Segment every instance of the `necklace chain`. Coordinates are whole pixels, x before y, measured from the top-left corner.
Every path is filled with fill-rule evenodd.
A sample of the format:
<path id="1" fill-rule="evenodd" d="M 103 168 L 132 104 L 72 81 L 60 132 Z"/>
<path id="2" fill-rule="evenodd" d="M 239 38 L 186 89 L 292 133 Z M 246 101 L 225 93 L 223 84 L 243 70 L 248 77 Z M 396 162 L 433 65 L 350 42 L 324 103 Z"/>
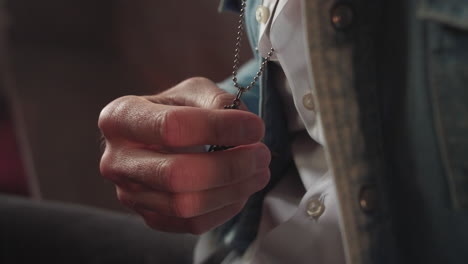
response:
<path id="1" fill-rule="evenodd" d="M 239 57 L 244 27 L 244 23 L 245 11 L 247 4 L 246 5 L 247 0 L 242 0 L 239 18 L 237 36 L 235 47 L 233 66 L 232 79 L 235 87 L 239 89 L 236 97 L 233 102 L 233 105 L 225 107 L 228 108 L 237 108 L 240 104 L 240 99 L 243 93 L 250 90 L 257 82 L 264 71 L 267 63 L 270 59 L 274 52 L 274 48 L 271 48 L 266 57 L 262 58 L 262 61 L 258 71 L 248 86 L 244 87 L 239 84 L 237 78 L 237 72 L 239 68 Z"/>
<path id="2" fill-rule="evenodd" d="M 271 48 L 266 57 L 262 58 L 262 61 L 258 71 L 249 85 L 243 88 L 237 81 L 237 72 L 239 68 L 239 57 L 242 38 L 243 34 L 246 3 L 247 0 L 242 0 L 237 34 L 233 67 L 232 78 L 234 85 L 238 90 L 237 95 L 232 104 L 224 106 L 225 109 L 238 109 L 240 103 L 240 99 L 243 93 L 250 90 L 257 82 L 264 71 L 267 63 L 270 59 L 274 52 L 274 48 Z M 212 152 L 226 150 L 233 147 L 227 146 L 215 145 L 211 145 L 208 152 Z"/>

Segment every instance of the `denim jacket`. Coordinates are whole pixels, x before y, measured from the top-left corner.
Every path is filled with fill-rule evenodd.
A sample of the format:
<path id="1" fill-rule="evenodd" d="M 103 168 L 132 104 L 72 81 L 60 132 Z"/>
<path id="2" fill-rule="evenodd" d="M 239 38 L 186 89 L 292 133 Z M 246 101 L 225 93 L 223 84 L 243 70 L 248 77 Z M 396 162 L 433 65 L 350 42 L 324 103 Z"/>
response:
<path id="1" fill-rule="evenodd" d="M 306 4 L 303 12 L 307 26 L 309 58 L 314 68 L 312 75 L 316 84 L 315 105 L 321 116 L 326 142 L 326 150 L 329 166 L 334 175 L 342 218 L 343 239 L 349 264 L 392 263 L 468 263 L 468 0 L 302 0 Z M 268 87 L 268 70 L 262 77 L 260 85 L 244 95 L 243 99 L 251 111 L 259 114 L 265 121 L 267 129 L 265 142 L 273 152 L 272 181 L 269 187 L 251 198 L 243 211 L 232 220 L 215 231 L 225 247 L 242 252 L 255 237 L 263 197 L 291 163 L 285 120 L 278 94 Z M 254 12 L 261 0 L 248 0 L 246 14 L 247 31 L 252 48 L 256 46 L 258 35 Z M 247 84 L 256 72 L 261 58 L 257 56 L 240 71 L 238 79 Z M 332 17 L 342 15 L 343 7 L 352 13 L 346 27 L 332 23 Z M 239 0 L 226 0 L 221 3 L 222 10 L 239 11 Z M 219 85 L 234 94 L 235 89 L 227 82 Z"/>

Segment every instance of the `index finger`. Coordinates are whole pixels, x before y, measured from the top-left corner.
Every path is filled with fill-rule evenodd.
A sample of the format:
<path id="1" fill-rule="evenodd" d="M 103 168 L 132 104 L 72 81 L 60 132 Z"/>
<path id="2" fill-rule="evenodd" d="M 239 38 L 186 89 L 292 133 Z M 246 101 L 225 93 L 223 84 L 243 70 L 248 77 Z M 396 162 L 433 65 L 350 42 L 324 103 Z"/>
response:
<path id="1" fill-rule="evenodd" d="M 246 111 L 207 109 L 192 107 L 155 104 L 141 97 L 128 96 L 119 99 L 107 106 L 101 113 L 99 125 L 104 135 L 109 139 L 115 138 L 147 144 L 151 144 L 174 147 L 179 147 L 201 145 L 243 145 L 258 142 L 264 135 L 264 128 L 263 121 L 256 115 Z"/>

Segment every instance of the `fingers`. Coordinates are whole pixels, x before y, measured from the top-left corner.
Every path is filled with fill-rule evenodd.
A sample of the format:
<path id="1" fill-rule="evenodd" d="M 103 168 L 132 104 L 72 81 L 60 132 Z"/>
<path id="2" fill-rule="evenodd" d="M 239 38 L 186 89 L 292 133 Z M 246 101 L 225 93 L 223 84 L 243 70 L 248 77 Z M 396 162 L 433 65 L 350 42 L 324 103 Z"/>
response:
<path id="1" fill-rule="evenodd" d="M 117 194 L 120 201 L 131 208 L 141 208 L 158 213 L 163 215 L 184 218 L 190 218 L 206 214 L 218 210 L 227 206 L 247 200 L 249 196 L 265 187 L 269 180 L 269 169 L 264 169 L 259 171 L 251 177 L 238 183 L 226 186 L 198 192 L 180 193 L 172 193 L 152 191 L 144 192 L 134 192 L 117 187 Z"/>
<path id="2" fill-rule="evenodd" d="M 268 169 L 271 158 L 270 150 L 263 143 L 241 146 L 221 152 L 207 153 L 164 154 L 142 149 L 118 149 L 108 148 L 101 159 L 101 175 L 115 182 L 135 182 L 154 190 L 177 193 L 202 191 L 224 186 L 238 182 L 250 177 L 263 170 Z"/>
<path id="3" fill-rule="evenodd" d="M 222 106 L 231 104 L 234 96 L 221 90 L 212 82 L 203 78 L 192 78 L 156 96 L 128 96 L 117 99 L 105 107 L 100 114 L 98 125 L 106 140 L 106 147 L 101 160 L 101 174 L 116 184 L 119 199 L 125 204 L 140 213 L 151 227 L 164 231 L 175 232 L 189 232 L 198 234 L 221 224 L 239 212 L 250 195 L 264 187 L 269 179 L 270 152 L 266 146 L 259 142 L 264 135 L 264 123 L 259 117 L 246 111 L 224 110 Z M 238 146 L 231 149 L 214 153 L 191 153 L 176 151 L 204 145 L 217 145 Z M 241 105 L 239 109 L 246 110 L 245 105 Z"/>
<path id="4" fill-rule="evenodd" d="M 186 219 L 162 215 L 158 213 L 139 208 L 135 209 L 144 219 L 147 225 L 154 229 L 166 232 L 185 233 L 201 234 L 222 224 L 240 212 L 244 205 L 245 201 L 233 204 L 207 214 Z"/>
<path id="5" fill-rule="evenodd" d="M 246 111 L 228 110 L 211 110 L 202 108 L 164 105 L 153 103 L 141 97 L 127 96 L 119 99 L 105 107 L 101 113 L 98 124 L 108 142 L 114 140 L 124 140 L 139 143 L 175 147 L 203 145 L 243 145 L 258 142 L 264 135 L 264 126 L 262 120 L 257 116 Z"/>

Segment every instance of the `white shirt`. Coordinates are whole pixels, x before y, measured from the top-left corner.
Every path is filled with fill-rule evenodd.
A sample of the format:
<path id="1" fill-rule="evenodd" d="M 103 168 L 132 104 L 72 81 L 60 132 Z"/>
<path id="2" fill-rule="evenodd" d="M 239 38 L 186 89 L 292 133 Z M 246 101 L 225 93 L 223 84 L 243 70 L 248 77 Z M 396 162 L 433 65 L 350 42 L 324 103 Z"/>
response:
<path id="1" fill-rule="evenodd" d="M 259 36 L 258 51 L 264 58 L 272 46 L 275 50 L 273 60 L 278 62 L 282 66 L 286 79 L 285 83 L 280 76 L 274 76 L 284 98 L 285 108 L 288 119 L 290 132 L 297 132 L 305 129 L 308 133 L 300 136 L 293 141 L 292 146 L 293 157 L 299 174 L 291 171 L 265 198 L 259 232 L 257 238 L 241 259 L 237 263 L 267 264 L 282 263 L 293 263 L 344 264 L 345 260 L 340 229 L 340 219 L 333 177 L 328 171 L 324 150 L 325 142 L 319 114 L 307 107 L 303 102 L 304 97 L 314 93 L 314 83 L 312 78 L 309 74 L 312 70 L 307 56 L 308 52 L 301 5 L 302 0 L 264 0 L 261 7 L 257 10 L 257 18 L 259 22 Z M 266 18 L 258 12 L 268 9 L 269 16 L 265 24 L 260 21 Z M 323 207 L 317 212 L 307 213 L 308 209 L 316 209 L 317 204 Z"/>
<path id="2" fill-rule="evenodd" d="M 312 69 L 307 56 L 308 52 L 305 33 L 306 32 L 301 11 L 302 0 L 263 0 L 262 5 L 257 8 L 257 20 L 259 20 L 259 36 L 258 51 L 264 58 L 272 47 L 276 50 L 272 59 L 282 66 L 285 75 L 269 73 L 283 97 L 290 132 L 307 131 L 296 138 L 292 143 L 292 152 L 298 172 L 290 171 L 265 198 L 258 235 L 256 239 L 241 258 L 229 259 L 222 263 L 251 264 L 279 264 L 290 263 L 345 264 L 340 228 L 340 219 L 333 177 L 329 172 L 324 150 L 325 144 L 319 114 L 304 105 L 303 97 L 314 93 L 314 83 L 310 73 Z M 203 255 L 203 240 L 197 247 L 196 259 Z"/>

